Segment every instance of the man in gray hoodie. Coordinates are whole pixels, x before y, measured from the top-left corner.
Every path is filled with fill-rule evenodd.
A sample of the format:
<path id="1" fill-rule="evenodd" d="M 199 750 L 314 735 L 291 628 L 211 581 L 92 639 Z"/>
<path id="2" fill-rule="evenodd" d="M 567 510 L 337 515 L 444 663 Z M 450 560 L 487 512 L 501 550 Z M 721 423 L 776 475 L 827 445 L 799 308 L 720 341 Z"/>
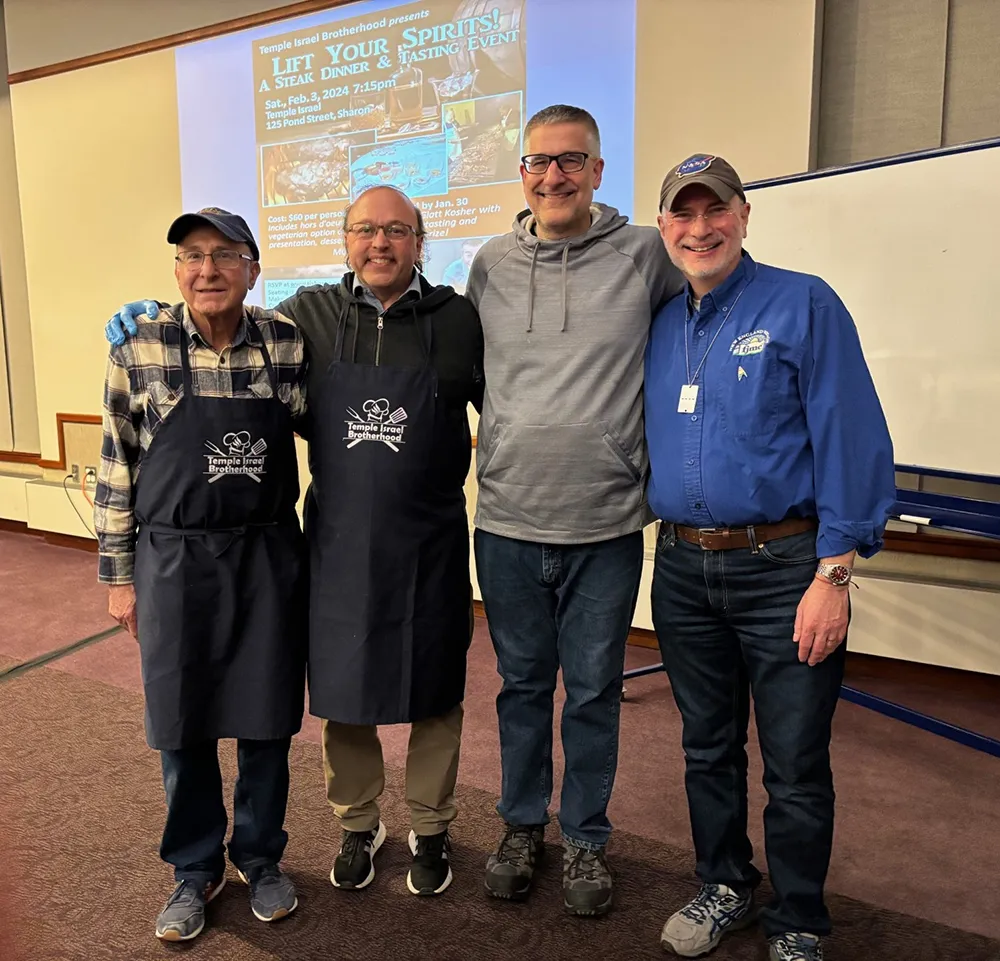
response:
<path id="1" fill-rule="evenodd" d="M 682 279 L 667 257 L 656 228 L 633 226 L 616 209 L 592 202 L 603 173 L 598 126 L 590 114 L 579 108 L 556 104 L 533 115 L 525 129 L 525 151 L 520 170 L 528 209 L 518 215 L 511 232 L 486 242 L 472 266 L 466 295 L 479 309 L 485 338 L 485 396 L 477 442 L 478 500 L 475 539 L 477 574 L 503 685 L 497 700 L 502 766 L 502 796 L 497 810 L 507 825 L 502 840 L 487 862 L 485 885 L 489 895 L 518 901 L 527 897 L 542 853 L 552 787 L 553 696 L 560 667 L 566 694 L 561 727 L 565 766 L 559 816 L 563 847 L 564 906 L 576 915 L 599 915 L 612 908 L 612 881 L 604 850 L 611 828 L 606 812 L 616 772 L 624 653 L 637 596 L 643 561 L 642 528 L 652 520 L 646 501 L 647 457 L 643 434 L 643 356 L 651 320 L 660 305 L 683 289 Z"/>

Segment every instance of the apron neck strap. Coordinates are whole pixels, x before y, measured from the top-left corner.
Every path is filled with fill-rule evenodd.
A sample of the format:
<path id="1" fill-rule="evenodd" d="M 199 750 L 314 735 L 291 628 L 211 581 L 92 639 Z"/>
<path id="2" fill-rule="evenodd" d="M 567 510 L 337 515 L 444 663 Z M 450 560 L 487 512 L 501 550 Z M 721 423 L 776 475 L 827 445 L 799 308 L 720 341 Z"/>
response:
<path id="1" fill-rule="evenodd" d="M 257 324 L 244 313 L 242 320 L 246 322 L 249 341 L 260 349 L 274 398 L 278 398 L 278 386 L 277 379 L 270 356 L 262 335 Z M 194 339 L 188 334 L 182 319 L 180 338 L 180 354 L 184 392 L 185 396 L 193 395 L 191 367 L 189 354 Z M 184 305 L 180 304 L 174 309 L 179 312 L 179 316 L 184 317 Z"/>

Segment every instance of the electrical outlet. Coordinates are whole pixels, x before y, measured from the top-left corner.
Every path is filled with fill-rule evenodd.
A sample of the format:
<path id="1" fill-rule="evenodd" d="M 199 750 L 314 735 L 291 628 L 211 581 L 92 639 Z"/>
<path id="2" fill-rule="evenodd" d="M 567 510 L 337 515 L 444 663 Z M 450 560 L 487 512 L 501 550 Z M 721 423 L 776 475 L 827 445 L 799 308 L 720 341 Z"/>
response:
<path id="1" fill-rule="evenodd" d="M 96 488 L 97 480 L 97 468 L 93 466 L 85 466 L 84 471 L 85 485 L 88 489 L 92 489 Z"/>
<path id="2" fill-rule="evenodd" d="M 80 481 L 80 468 L 78 464 L 71 464 L 71 475 L 73 483 L 79 485 Z"/>

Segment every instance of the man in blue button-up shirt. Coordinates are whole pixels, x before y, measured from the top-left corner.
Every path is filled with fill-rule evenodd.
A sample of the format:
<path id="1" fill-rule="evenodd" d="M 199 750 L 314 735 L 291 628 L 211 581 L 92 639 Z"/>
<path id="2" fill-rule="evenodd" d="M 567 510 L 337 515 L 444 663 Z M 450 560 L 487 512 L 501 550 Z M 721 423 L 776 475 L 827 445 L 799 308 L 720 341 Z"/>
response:
<path id="1" fill-rule="evenodd" d="M 878 552 L 895 493 L 893 451 L 884 416 L 850 315 L 833 290 L 819 278 L 756 263 L 742 248 L 751 211 L 740 178 L 726 160 L 698 153 L 670 171 L 662 184 L 658 221 L 666 250 L 689 284 L 655 318 L 646 352 L 645 419 L 651 470 L 648 502 L 661 520 L 651 603 L 663 659 L 682 718 L 688 794 L 701 892 L 666 922 L 662 943 L 684 957 L 712 950 L 726 933 L 751 921 L 754 890 L 760 879 L 747 835 L 746 740 L 752 691 L 769 799 L 765 820 L 766 853 L 775 897 L 759 914 L 773 961 L 817 961 L 831 923 L 822 897 L 832 842 L 834 796 L 829 755 L 831 724 L 843 676 L 851 573 L 855 556 Z"/>

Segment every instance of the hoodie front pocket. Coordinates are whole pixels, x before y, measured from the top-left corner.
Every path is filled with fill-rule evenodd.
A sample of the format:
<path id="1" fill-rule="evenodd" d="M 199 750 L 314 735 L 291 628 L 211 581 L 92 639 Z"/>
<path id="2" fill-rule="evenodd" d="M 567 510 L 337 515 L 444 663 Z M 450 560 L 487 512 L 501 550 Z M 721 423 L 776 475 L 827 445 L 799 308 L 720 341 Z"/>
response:
<path id="1" fill-rule="evenodd" d="M 641 470 L 634 462 L 622 443 L 618 434 L 611 425 L 605 425 L 603 439 L 636 483 L 641 480 Z"/>
<path id="2" fill-rule="evenodd" d="M 524 425 L 506 425 L 500 442 L 491 444 L 491 451 L 480 473 L 479 505 L 495 521 L 544 531 L 599 532 L 616 525 L 642 508 L 644 493 L 641 473 L 615 435 L 605 424 L 561 424 L 544 426 Z"/>

